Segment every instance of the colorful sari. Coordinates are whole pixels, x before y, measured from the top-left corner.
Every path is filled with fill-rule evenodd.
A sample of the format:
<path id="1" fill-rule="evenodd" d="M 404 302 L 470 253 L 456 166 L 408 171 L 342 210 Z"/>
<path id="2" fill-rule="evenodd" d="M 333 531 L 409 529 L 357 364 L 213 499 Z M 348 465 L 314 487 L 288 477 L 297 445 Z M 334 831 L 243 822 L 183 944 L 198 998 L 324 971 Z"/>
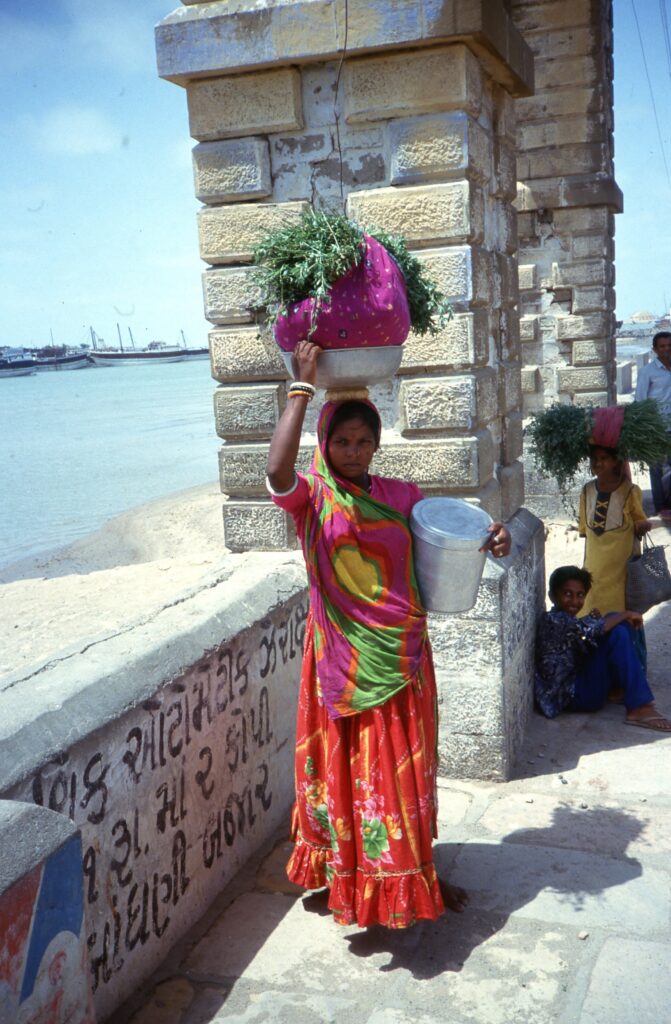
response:
<path id="1" fill-rule="evenodd" d="M 298 709 L 295 771 L 296 799 L 291 826 L 295 847 L 287 868 L 288 878 L 307 889 L 329 887 L 329 905 L 338 923 L 404 928 L 421 919 L 435 919 L 445 910 L 430 848 L 436 833 L 436 686 L 425 616 L 416 588 L 408 516 L 421 494 L 414 485 L 371 476 L 371 494 L 333 474 L 326 459 L 328 429 L 337 404 L 327 402 L 319 421 L 319 444 L 309 475 L 299 478 L 295 491 L 273 499 L 293 514 L 303 545 L 310 585 L 311 607 L 307 625 Z"/>

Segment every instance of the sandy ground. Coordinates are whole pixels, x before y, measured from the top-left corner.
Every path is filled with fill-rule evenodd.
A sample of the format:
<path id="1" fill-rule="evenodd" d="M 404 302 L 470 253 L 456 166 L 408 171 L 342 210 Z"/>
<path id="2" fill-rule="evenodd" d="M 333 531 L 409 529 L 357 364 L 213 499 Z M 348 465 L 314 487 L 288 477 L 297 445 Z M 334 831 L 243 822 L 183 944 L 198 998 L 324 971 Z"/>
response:
<path id="1" fill-rule="evenodd" d="M 46 556 L 24 559 L 0 571 L 0 678 L 16 672 L 90 637 L 114 631 L 145 617 L 183 592 L 197 587 L 230 562 L 239 560 L 224 548 L 221 508 L 223 498 L 216 482 L 162 498 L 118 516 L 91 535 Z"/>
<path id="2" fill-rule="evenodd" d="M 22 560 L 0 571 L 0 691 L 3 680 L 60 652 L 148 617 L 183 594 L 211 582 L 213 576 L 232 569 L 246 556 L 230 554 L 224 546 L 219 484 L 215 482 L 154 501 L 110 520 L 102 529 L 71 545 L 46 556 Z M 546 574 L 560 564 L 582 564 L 583 544 L 573 523 L 560 520 L 546 523 Z M 662 527 L 653 533 L 657 542 L 669 542 L 670 532 Z"/>

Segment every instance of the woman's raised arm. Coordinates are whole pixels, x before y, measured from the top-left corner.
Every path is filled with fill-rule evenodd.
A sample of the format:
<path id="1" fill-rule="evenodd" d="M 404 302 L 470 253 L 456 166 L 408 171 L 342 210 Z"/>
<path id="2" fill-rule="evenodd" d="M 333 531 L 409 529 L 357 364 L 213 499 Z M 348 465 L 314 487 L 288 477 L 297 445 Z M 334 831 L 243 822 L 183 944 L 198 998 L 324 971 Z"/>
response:
<path id="1" fill-rule="evenodd" d="M 267 465 L 267 478 L 273 490 L 280 493 L 290 490 L 293 484 L 302 428 L 306 410 L 310 397 L 307 392 L 296 393 L 288 398 L 286 407 L 274 431 L 269 450 Z M 316 378 L 317 359 L 322 350 L 316 345 L 304 339 L 297 344 L 293 354 L 292 364 L 298 381 L 314 385 Z"/>

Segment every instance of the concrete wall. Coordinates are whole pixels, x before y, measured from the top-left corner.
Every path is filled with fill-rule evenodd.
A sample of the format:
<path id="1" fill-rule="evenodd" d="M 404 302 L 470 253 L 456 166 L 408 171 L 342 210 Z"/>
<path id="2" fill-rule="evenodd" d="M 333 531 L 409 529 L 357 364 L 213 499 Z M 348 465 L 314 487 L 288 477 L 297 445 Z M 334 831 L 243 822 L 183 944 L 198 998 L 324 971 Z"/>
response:
<path id="1" fill-rule="evenodd" d="M 5 693 L 0 758 L 3 798 L 35 804 L 46 817 L 60 821 L 77 839 L 74 861 L 79 892 L 82 947 L 88 952 L 91 984 L 97 1017 L 101 1022 L 164 959 L 172 945 L 196 922 L 235 873 L 288 819 L 293 793 L 293 737 L 302 640 L 307 608 L 304 571 L 297 556 L 248 558 L 244 570 L 167 608 L 150 624 L 142 623 L 77 655 L 39 667 Z M 10 838 L 0 816 L 0 838 L 4 864 Z M 57 892 L 65 897 L 68 884 L 62 871 Z M 18 865 L 34 867 L 27 855 L 18 855 Z M 11 892 L 0 897 L 1 915 Z"/>

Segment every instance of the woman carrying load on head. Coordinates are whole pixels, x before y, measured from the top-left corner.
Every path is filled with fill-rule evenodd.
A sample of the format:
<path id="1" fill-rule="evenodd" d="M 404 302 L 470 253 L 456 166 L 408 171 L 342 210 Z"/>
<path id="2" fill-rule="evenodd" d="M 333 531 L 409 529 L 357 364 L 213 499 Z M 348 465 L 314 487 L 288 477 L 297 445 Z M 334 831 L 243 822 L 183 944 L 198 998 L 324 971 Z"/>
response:
<path id="1" fill-rule="evenodd" d="M 408 516 L 422 494 L 414 484 L 369 474 L 369 466 L 380 441 L 381 421 L 376 408 L 368 401 L 327 402 L 320 412 L 317 449 L 308 475 L 294 472 L 305 411 L 313 392 L 319 347 L 303 340 L 293 352 L 299 383 L 291 384 L 287 406 L 273 435 L 268 460 L 268 485 L 274 501 L 293 516 L 306 560 L 310 594 L 298 708 L 295 772 L 296 798 L 291 829 L 295 845 L 287 870 L 290 880 L 308 889 L 329 888 L 329 907 L 338 923 L 404 928 L 421 919 L 437 919 L 447 905 L 462 911 L 466 894 L 439 881 L 432 859 L 432 840 L 436 834 L 436 685 L 424 611 L 416 585 Z M 496 557 L 509 553 L 509 532 L 497 522 L 487 546 Z"/>

